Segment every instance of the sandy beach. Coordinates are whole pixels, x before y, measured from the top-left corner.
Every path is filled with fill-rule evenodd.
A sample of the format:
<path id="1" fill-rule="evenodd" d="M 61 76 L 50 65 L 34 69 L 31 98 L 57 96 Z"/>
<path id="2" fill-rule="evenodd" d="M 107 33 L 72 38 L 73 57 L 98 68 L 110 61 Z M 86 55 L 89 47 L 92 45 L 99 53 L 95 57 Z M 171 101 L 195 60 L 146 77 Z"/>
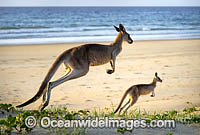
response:
<path id="1" fill-rule="evenodd" d="M 139 108 L 152 112 L 157 111 L 162 111 L 174 109 L 180 110 L 186 107 L 197 105 L 200 105 L 200 39 L 194 40 L 180 40 L 158 41 L 138 41 L 131 45 L 124 43 L 122 51 L 117 58 L 116 65 L 116 72 L 110 75 L 106 73 L 106 69 L 110 69 L 110 63 L 101 66 L 91 67 L 87 75 L 78 79 L 69 81 L 53 89 L 50 101 L 50 105 L 63 106 L 67 106 L 70 110 L 89 109 L 89 110 L 103 108 L 112 106 L 116 107 L 126 89 L 135 84 L 148 83 L 152 81 L 155 72 L 158 72 L 159 77 L 163 79 L 163 84 L 159 83 L 155 91 L 156 97 L 145 96 L 141 96 L 135 105 L 131 109 Z M 34 96 L 51 65 L 59 54 L 68 49 L 83 44 L 81 43 L 69 43 L 65 44 L 38 45 L 8 46 L 0 46 L 0 103 L 12 103 L 14 106 L 20 104 Z M 41 102 L 41 99 L 27 106 L 25 109 L 37 109 Z M 55 80 L 60 77 L 65 73 L 62 65 L 52 80 Z"/>

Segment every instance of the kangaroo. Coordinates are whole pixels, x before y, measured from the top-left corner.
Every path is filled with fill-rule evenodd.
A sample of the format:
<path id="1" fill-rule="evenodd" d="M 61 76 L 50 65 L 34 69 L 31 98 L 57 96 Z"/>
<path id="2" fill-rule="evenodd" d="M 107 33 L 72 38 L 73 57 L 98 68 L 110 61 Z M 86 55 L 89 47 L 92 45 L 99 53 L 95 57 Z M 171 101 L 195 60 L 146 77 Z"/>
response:
<path id="1" fill-rule="evenodd" d="M 158 82 L 162 82 L 162 81 L 158 76 L 156 71 L 155 76 L 153 79 L 152 83 L 148 84 L 142 84 L 134 85 L 128 89 L 127 89 L 122 98 L 117 108 L 114 112 L 115 114 L 120 108 L 119 114 L 128 104 L 128 106 L 125 110 L 125 112 L 132 106 L 135 104 L 139 97 L 139 96 L 144 95 L 146 95 L 152 92 L 151 98 L 152 97 L 156 96 L 155 95 L 154 90 L 156 86 L 157 81 Z M 129 93 L 129 99 L 127 103 L 120 109 L 121 106 L 124 100 Z"/>
<path id="2" fill-rule="evenodd" d="M 114 42 L 109 45 L 97 44 L 85 44 L 78 47 L 75 47 L 65 51 L 60 55 L 57 58 L 53 64 L 50 68 L 39 89 L 35 96 L 30 99 L 26 102 L 20 105 L 16 106 L 17 107 L 23 107 L 29 104 L 34 102 L 40 98 L 43 94 L 43 99 L 39 109 L 42 110 L 47 106 L 48 106 L 50 100 L 51 90 L 57 86 L 69 80 L 75 79 L 83 76 L 87 74 L 89 70 L 89 66 L 96 66 L 105 64 L 109 62 L 110 62 L 111 68 L 113 69 L 107 71 L 108 74 L 111 74 L 115 72 L 115 70 L 116 56 L 121 52 L 122 48 L 122 42 L 125 41 L 132 45 L 133 41 L 130 36 L 126 31 L 123 25 L 119 23 L 119 27 L 114 26 L 114 27 L 118 33 L 118 34 Z M 66 70 L 66 74 L 62 77 L 55 81 L 50 82 L 50 80 L 53 76 L 57 70 L 58 68 L 62 63 L 63 63 Z"/>

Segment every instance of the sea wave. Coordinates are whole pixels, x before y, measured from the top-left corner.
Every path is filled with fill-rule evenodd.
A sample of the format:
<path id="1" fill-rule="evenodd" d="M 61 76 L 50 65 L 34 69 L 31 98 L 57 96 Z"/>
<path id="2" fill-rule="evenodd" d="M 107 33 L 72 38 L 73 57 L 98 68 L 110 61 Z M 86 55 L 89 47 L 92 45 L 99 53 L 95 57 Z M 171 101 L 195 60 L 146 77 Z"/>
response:
<path id="1" fill-rule="evenodd" d="M 0 26 L 0 30 L 6 30 L 19 29 L 38 29 L 45 28 L 49 28 L 51 27 L 41 26 L 38 25 L 34 26 Z"/>
<path id="2" fill-rule="evenodd" d="M 47 43 L 51 42 L 56 43 L 64 42 L 105 41 L 112 41 L 117 36 L 117 32 L 115 30 L 112 25 L 118 26 L 121 22 L 124 25 L 127 31 L 131 36 L 135 40 L 156 40 L 175 39 L 196 38 L 200 38 L 200 18 L 199 16 L 200 8 L 192 7 L 185 7 L 181 8 L 177 7 L 170 7 L 166 8 L 162 7 L 65 7 L 61 8 L 55 7 L 41 7 L 35 8 L 31 7 L 25 8 L 0 8 L 0 44 L 10 44 L 14 42 L 14 40 L 17 44 L 21 44 Z"/>
<path id="3" fill-rule="evenodd" d="M 0 45 L 21 45 L 38 44 L 47 44 L 64 43 L 72 43 L 95 42 L 102 42 L 107 41 L 111 42 L 115 40 L 116 36 L 106 36 L 95 35 L 91 36 L 73 37 L 60 37 L 62 36 L 56 37 L 42 38 L 38 37 L 32 38 L 26 38 L 4 39 L 0 39 Z M 200 37 L 200 33 L 192 34 L 185 34 L 187 33 L 179 35 L 175 34 L 171 34 L 167 35 L 168 34 L 162 35 L 159 34 L 155 35 L 133 35 L 131 36 L 134 41 L 152 40 L 163 40 L 180 39 L 199 39 Z"/>

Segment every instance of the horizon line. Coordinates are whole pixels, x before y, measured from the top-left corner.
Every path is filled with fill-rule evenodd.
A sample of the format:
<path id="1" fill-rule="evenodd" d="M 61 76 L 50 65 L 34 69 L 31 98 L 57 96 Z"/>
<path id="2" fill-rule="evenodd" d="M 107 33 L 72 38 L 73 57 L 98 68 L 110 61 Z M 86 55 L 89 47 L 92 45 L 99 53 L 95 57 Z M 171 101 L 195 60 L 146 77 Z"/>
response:
<path id="1" fill-rule="evenodd" d="M 175 5 L 171 6 L 173 5 L 169 6 L 162 6 L 164 5 L 160 6 L 93 6 L 90 5 L 86 6 L 0 6 L 1 7 L 200 7 L 200 5 L 198 6 L 189 6 L 191 5 L 187 6 L 181 6 L 183 5 L 177 6 Z"/>

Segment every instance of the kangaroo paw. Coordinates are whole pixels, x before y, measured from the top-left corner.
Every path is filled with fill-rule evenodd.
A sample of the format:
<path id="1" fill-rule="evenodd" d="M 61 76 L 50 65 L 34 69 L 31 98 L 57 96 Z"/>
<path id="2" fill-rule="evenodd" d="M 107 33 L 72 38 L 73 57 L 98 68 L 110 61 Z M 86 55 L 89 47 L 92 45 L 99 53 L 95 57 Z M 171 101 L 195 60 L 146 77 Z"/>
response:
<path id="1" fill-rule="evenodd" d="M 111 74 L 115 71 L 111 70 L 107 70 L 108 75 L 109 74 Z"/>
<path id="2" fill-rule="evenodd" d="M 151 97 L 155 97 L 155 95 L 151 95 Z"/>

